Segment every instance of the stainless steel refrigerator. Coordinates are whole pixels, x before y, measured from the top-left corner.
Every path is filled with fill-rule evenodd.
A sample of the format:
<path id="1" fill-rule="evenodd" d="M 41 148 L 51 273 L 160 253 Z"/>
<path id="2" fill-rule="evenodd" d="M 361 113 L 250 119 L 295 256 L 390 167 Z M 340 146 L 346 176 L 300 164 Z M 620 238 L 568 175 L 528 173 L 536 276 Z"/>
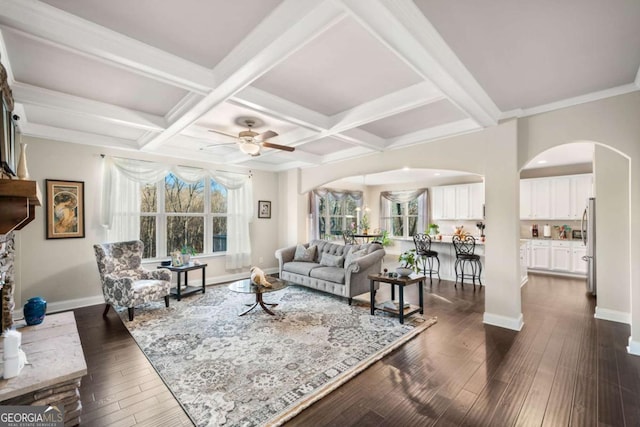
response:
<path id="1" fill-rule="evenodd" d="M 588 263 L 587 272 L 587 283 L 586 281 L 587 290 L 596 296 L 596 213 L 596 203 L 595 198 L 589 198 L 587 206 L 583 214 L 581 225 L 583 243 L 586 247 L 587 253 L 582 259 Z"/>

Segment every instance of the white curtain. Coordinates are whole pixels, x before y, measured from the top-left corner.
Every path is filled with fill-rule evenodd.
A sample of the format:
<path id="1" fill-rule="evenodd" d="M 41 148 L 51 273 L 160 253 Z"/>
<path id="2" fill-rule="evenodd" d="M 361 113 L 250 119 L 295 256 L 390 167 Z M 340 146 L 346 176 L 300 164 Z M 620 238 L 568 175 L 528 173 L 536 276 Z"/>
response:
<path id="1" fill-rule="evenodd" d="M 104 158 L 103 171 L 103 188 L 101 214 L 102 225 L 107 229 L 107 237 L 109 241 L 139 239 L 140 213 L 140 185 L 160 182 L 167 174 L 172 173 L 187 183 L 195 183 L 208 176 L 227 188 L 227 254 L 226 269 L 236 269 L 251 265 L 251 247 L 249 231 L 249 225 L 254 216 L 252 182 L 248 175 L 180 166 L 170 166 L 159 163 L 111 157 Z"/>
<path id="2" fill-rule="evenodd" d="M 324 188 L 316 188 L 309 193 L 309 214 L 310 218 L 309 231 L 310 238 L 313 240 L 322 238 L 319 227 L 320 219 L 320 214 L 319 212 L 320 200 L 330 194 L 335 200 L 341 200 L 346 197 L 349 197 L 353 199 L 358 207 L 362 207 L 363 195 L 363 191 L 355 191 L 339 190 Z M 330 228 L 330 223 L 326 223 L 324 227 Z M 325 234 L 329 233 L 330 229 L 325 229 Z"/>
<path id="3" fill-rule="evenodd" d="M 380 214 L 382 227 L 391 232 L 392 225 L 391 208 L 393 203 L 406 203 L 416 199 L 418 204 L 418 213 L 417 230 L 425 230 L 428 223 L 428 193 L 427 189 L 419 189 L 417 190 L 395 191 L 384 191 L 380 193 Z"/>

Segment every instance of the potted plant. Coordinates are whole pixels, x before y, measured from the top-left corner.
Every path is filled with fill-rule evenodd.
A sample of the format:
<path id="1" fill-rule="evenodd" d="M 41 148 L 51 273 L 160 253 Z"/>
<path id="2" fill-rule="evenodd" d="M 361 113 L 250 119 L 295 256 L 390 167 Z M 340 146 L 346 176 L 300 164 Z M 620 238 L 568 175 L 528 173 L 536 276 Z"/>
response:
<path id="1" fill-rule="evenodd" d="M 417 260 L 415 249 L 414 249 L 403 252 L 399 257 L 398 260 L 402 265 L 395 270 L 401 276 L 409 276 L 413 272 L 418 271 Z"/>
<path id="2" fill-rule="evenodd" d="M 429 224 L 429 230 L 428 234 L 432 236 L 435 236 L 439 234 L 439 228 L 438 224 L 432 223 L 433 224 Z"/>
<path id="3" fill-rule="evenodd" d="M 361 228 L 363 234 L 368 234 L 368 232 L 370 225 L 369 221 L 368 216 L 367 214 L 364 214 L 361 219 L 360 222 L 360 230 Z"/>
<path id="4" fill-rule="evenodd" d="M 195 256 L 196 254 L 195 248 L 189 245 L 183 245 L 180 252 L 181 252 L 182 260 L 183 264 L 188 264 L 190 261 L 191 256 Z"/>

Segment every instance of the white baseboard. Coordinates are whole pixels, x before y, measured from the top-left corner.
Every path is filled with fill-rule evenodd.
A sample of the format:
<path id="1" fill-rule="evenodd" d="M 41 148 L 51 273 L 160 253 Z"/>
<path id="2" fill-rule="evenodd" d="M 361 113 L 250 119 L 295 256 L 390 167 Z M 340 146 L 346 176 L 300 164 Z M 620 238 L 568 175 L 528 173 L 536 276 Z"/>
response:
<path id="1" fill-rule="evenodd" d="M 544 270 L 528 268 L 528 273 L 557 276 L 575 278 L 582 279 L 586 279 L 587 275 L 582 273 L 578 273 L 564 272 L 552 270 Z"/>
<path id="2" fill-rule="evenodd" d="M 596 306 L 594 318 L 602 320 L 614 321 L 615 322 L 627 324 L 631 325 L 631 318 L 630 313 L 607 309 L 601 308 Z"/>
<path id="3" fill-rule="evenodd" d="M 528 276 L 526 276 L 522 278 L 521 282 L 520 287 L 523 287 L 528 281 Z"/>
<path id="4" fill-rule="evenodd" d="M 631 335 L 629 338 L 629 345 L 627 346 L 627 350 L 629 354 L 640 356 L 640 341 L 633 341 Z"/>
<path id="5" fill-rule="evenodd" d="M 102 294 L 95 296 L 47 303 L 47 314 L 51 314 L 83 307 L 100 304 L 104 304 L 104 298 Z M 247 271 L 206 279 L 206 285 L 213 285 L 248 278 L 250 272 Z M 20 320 L 24 317 L 22 308 L 15 308 L 13 315 L 14 320 Z M 200 277 L 193 280 L 189 280 L 189 285 L 199 287 L 202 282 Z M 278 273 L 278 266 L 264 269 L 265 273 L 269 274 Z"/>
<path id="6" fill-rule="evenodd" d="M 483 323 L 490 325 L 496 326 L 517 331 L 521 330 L 524 324 L 522 312 L 517 318 L 509 317 L 491 313 L 485 312 L 483 316 Z"/>

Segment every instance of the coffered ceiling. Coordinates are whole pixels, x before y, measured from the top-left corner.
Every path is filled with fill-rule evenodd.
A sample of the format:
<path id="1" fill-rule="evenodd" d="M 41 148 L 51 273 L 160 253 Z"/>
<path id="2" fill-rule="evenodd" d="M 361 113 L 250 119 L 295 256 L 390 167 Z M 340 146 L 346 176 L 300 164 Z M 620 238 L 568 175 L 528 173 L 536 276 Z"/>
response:
<path id="1" fill-rule="evenodd" d="M 0 59 L 8 71 L 23 134 L 71 142 L 168 155 L 174 157 L 274 171 L 305 167 L 381 152 L 493 126 L 501 119 L 527 115 L 640 89 L 640 3 L 636 0 L 544 0 L 531 3 L 506 0 L 474 1 L 398 0 L 186 0 L 180 1 L 126 0 L 0 0 Z M 256 132 L 272 130 L 280 134 L 269 142 L 296 148 L 293 153 L 263 147 L 260 157 L 252 157 L 240 151 L 233 136 L 245 129 L 237 119 L 245 117 L 257 118 Z"/>

